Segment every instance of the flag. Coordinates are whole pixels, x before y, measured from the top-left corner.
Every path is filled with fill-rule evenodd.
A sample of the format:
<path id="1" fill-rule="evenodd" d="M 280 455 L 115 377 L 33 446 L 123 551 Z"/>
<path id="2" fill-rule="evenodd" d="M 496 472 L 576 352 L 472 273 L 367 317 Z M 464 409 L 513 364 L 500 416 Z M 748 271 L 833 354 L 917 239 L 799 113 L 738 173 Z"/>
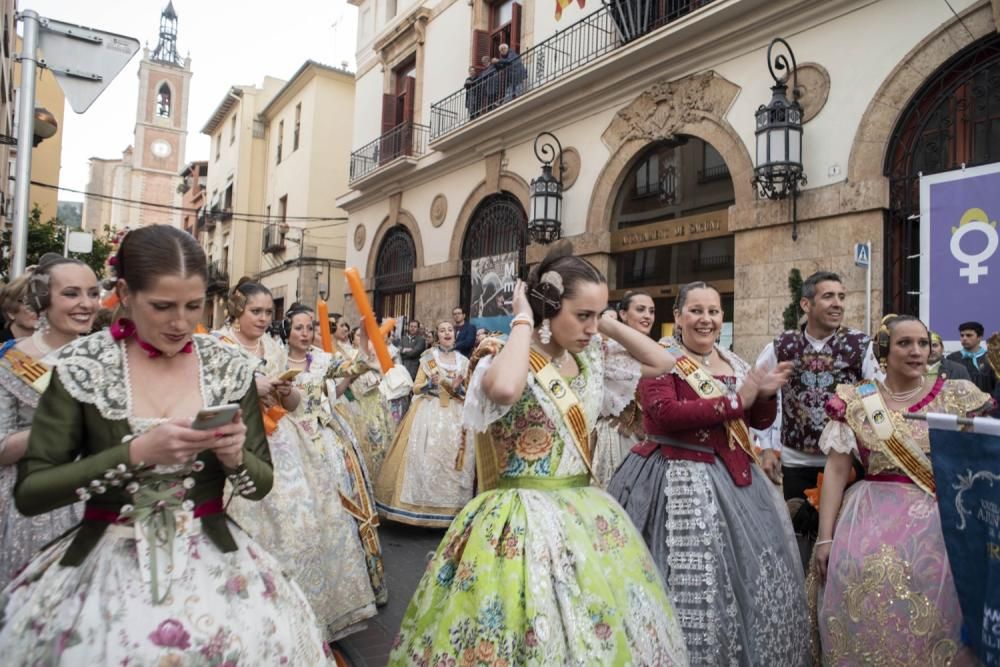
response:
<path id="1" fill-rule="evenodd" d="M 1000 437 L 985 434 L 932 429 L 930 433 L 932 459 L 943 534 L 963 616 L 963 639 L 986 665 L 1000 665 Z"/>

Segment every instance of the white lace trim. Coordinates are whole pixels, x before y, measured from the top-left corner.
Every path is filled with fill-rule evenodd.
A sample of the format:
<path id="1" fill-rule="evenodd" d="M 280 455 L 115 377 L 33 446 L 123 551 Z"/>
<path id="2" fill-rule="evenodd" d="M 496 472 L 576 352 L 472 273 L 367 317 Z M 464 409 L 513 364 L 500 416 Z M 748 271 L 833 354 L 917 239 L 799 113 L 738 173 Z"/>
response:
<path id="1" fill-rule="evenodd" d="M 636 392 L 641 375 L 641 364 L 630 355 L 621 344 L 609 338 L 604 340 L 603 349 L 604 353 L 603 364 L 605 369 L 604 398 L 601 413 L 601 417 L 618 416 L 635 398 Z"/>
<path id="2" fill-rule="evenodd" d="M 70 395 L 79 402 L 94 405 L 106 420 L 125 420 L 129 418 L 130 391 L 123 349 L 106 330 L 69 343 L 60 354 L 56 372 Z M 208 406 L 238 401 L 246 394 L 253 379 L 251 369 L 245 361 L 230 348 L 210 336 L 196 334 L 193 339 L 201 370 L 201 389 L 204 403 Z"/>
<path id="3" fill-rule="evenodd" d="M 828 455 L 832 451 L 859 457 L 856 435 L 847 423 L 835 420 L 830 420 L 821 434 L 818 445 L 823 454 Z"/>

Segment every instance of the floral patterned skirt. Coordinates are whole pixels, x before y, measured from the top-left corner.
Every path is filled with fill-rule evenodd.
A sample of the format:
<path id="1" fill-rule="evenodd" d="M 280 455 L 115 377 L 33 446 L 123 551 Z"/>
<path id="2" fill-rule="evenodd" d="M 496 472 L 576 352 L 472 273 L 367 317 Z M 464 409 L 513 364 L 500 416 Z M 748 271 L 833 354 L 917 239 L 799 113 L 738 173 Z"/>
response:
<path id="1" fill-rule="evenodd" d="M 666 582 L 682 627 L 692 664 L 797 667 L 811 664 L 808 616 L 803 572 L 788 512 L 777 490 L 757 466 L 752 466 L 752 484 L 737 488 L 723 464 L 666 459 L 655 451 L 649 458 L 631 453 L 610 482 L 609 491 L 623 506 L 644 537 Z"/>
<path id="2" fill-rule="evenodd" d="M 960 640 L 962 616 L 944 542 L 936 500 L 915 485 L 895 482 L 862 481 L 848 489 L 835 530 L 829 561 L 827 578 L 818 603 L 818 620 L 825 665 L 847 666 L 877 664 L 964 665 L 978 663 Z"/>
<path id="3" fill-rule="evenodd" d="M 587 486 L 556 491 L 519 489 L 488 491 L 474 498 L 456 517 L 430 563 L 407 610 L 390 659 L 390 665 L 625 665 L 687 665 L 686 651 L 677 621 L 649 552 L 626 515 L 603 491 Z"/>
<path id="4" fill-rule="evenodd" d="M 452 399 L 447 406 L 441 406 L 438 397 L 420 395 L 413 400 L 410 411 L 398 431 L 380 472 L 376 485 L 379 513 L 391 520 L 412 525 L 447 528 L 455 516 L 472 498 L 475 473 L 474 441 L 470 435 L 463 451 L 462 403 Z"/>
<path id="5" fill-rule="evenodd" d="M 331 665 L 316 619 L 300 589 L 283 575 L 276 561 L 240 530 L 232 531 L 239 550 L 223 554 L 200 530 L 200 520 L 178 517 L 181 533 L 173 540 L 174 568 L 165 600 L 153 605 L 147 571 L 140 566 L 135 529 L 128 526 L 111 526 L 82 564 L 75 567 L 58 565 L 73 537 L 67 536 L 44 551 L 0 594 L 0 653 L 5 666 L 67 665 L 128 665 L 132 667 L 213 667 L 223 665 Z"/>
<path id="6" fill-rule="evenodd" d="M 264 499 L 255 502 L 235 494 L 227 510 L 236 522 L 280 561 L 304 592 L 321 624 L 326 628 L 328 639 L 336 639 L 356 629 L 358 623 L 376 615 L 374 594 L 356 522 L 340 502 L 338 490 L 344 470 L 342 452 L 336 451 L 334 443 L 322 438 L 315 440 L 290 415 L 280 419 L 277 429 L 268 438 L 274 471 L 273 489 Z"/>
<path id="7" fill-rule="evenodd" d="M 396 424 L 391 415 L 389 406 L 382 396 L 381 392 L 376 389 L 362 395 L 357 396 L 355 401 L 345 401 L 345 415 L 360 443 L 365 460 L 366 467 L 373 478 L 377 478 L 383 460 L 395 434 Z"/>

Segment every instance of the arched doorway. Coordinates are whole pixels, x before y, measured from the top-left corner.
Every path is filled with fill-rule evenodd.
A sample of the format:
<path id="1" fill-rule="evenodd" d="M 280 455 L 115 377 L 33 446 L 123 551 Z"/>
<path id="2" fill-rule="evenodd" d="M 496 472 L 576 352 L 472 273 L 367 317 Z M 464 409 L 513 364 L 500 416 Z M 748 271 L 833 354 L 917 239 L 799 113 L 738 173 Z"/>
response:
<path id="1" fill-rule="evenodd" d="M 525 264 L 527 218 L 520 201 L 512 193 L 503 192 L 485 197 L 473 212 L 463 240 L 462 255 L 461 303 L 474 324 L 494 330 L 507 330 L 506 320 L 511 316 L 511 300 L 514 284 Z"/>
<path id="2" fill-rule="evenodd" d="M 416 252 L 413 239 L 408 230 L 402 225 L 398 225 L 387 231 L 380 245 L 375 265 L 374 284 L 374 307 L 376 316 L 380 319 L 387 317 L 412 319 L 414 308 L 414 290 L 413 271 L 416 265 Z"/>
<path id="3" fill-rule="evenodd" d="M 972 44 L 946 62 L 927 80 L 910 101 L 901 115 L 891 136 L 887 153 L 884 173 L 889 178 L 890 204 L 885 223 L 885 311 L 918 315 L 920 292 L 920 176 L 1000 161 L 1000 36 L 992 34 Z"/>
<path id="4" fill-rule="evenodd" d="M 672 308 L 679 286 L 702 279 L 716 286 L 722 294 L 726 320 L 722 343 L 728 347 L 732 334 L 734 275 L 734 237 L 729 231 L 728 208 L 735 200 L 733 182 L 726 162 L 712 145 L 696 137 L 680 135 L 673 139 L 651 144 L 633 160 L 616 196 L 612 217 L 610 296 L 616 302 L 629 290 L 643 290 L 653 297 L 657 312 L 653 335 L 658 337 L 672 331 Z"/>

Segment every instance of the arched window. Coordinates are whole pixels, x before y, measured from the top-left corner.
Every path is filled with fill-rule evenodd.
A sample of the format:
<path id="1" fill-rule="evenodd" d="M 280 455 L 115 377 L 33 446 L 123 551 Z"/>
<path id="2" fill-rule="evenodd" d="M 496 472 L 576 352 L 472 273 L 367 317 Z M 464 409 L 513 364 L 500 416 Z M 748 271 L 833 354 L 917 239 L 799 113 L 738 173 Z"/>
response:
<path id="1" fill-rule="evenodd" d="M 414 315 L 414 292 L 413 271 L 416 265 L 416 253 L 414 241 L 408 230 L 403 225 L 397 225 L 388 231 L 380 244 L 375 266 L 374 287 L 375 313 L 378 318 L 392 317 L 397 319 L 404 318 L 412 319 Z"/>
<path id="2" fill-rule="evenodd" d="M 513 291 L 513 284 L 525 263 L 525 255 L 527 220 L 525 212 L 518 198 L 506 191 L 486 198 L 475 209 L 465 234 L 462 249 L 462 261 L 461 304 L 469 315 L 470 320 L 510 315 L 510 297 Z"/>
<path id="3" fill-rule="evenodd" d="M 931 75 L 905 108 L 890 139 L 884 173 L 890 179 L 890 208 L 886 217 L 885 228 L 884 311 L 917 314 L 919 310 L 920 268 L 920 217 L 919 176 L 1000 161 L 1000 36 L 993 34 L 972 44 L 954 56 Z"/>
<path id="4" fill-rule="evenodd" d="M 156 110 L 156 115 L 165 118 L 169 118 L 171 114 L 171 92 L 167 83 L 162 83 L 157 93 Z"/>

